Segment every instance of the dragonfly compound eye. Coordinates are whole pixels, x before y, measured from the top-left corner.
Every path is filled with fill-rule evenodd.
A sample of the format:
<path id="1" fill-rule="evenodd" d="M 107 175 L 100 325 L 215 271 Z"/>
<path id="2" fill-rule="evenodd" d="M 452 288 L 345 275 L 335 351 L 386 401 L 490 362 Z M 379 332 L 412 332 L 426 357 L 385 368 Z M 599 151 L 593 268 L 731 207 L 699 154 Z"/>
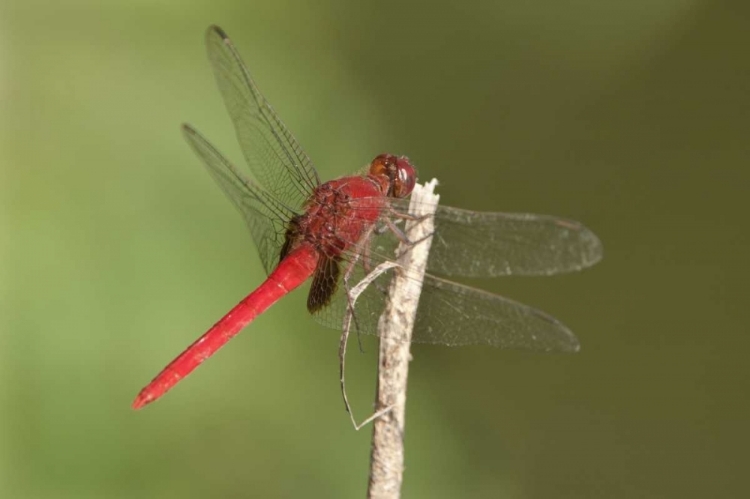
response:
<path id="1" fill-rule="evenodd" d="M 384 153 L 379 155 L 373 159 L 370 165 L 369 172 L 372 175 L 378 176 L 382 175 L 389 176 L 389 172 L 395 170 L 395 165 L 397 160 L 394 155 Z"/>
<path id="2" fill-rule="evenodd" d="M 416 170 L 407 157 L 401 156 L 396 160 L 397 174 L 394 183 L 393 195 L 396 197 L 401 198 L 408 196 L 412 191 L 415 185 L 417 177 Z"/>

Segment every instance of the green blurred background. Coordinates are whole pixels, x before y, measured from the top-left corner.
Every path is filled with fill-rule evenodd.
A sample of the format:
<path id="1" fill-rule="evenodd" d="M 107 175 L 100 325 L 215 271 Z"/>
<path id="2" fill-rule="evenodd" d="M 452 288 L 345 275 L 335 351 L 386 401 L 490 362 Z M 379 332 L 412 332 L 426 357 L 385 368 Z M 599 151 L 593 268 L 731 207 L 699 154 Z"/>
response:
<path id="1" fill-rule="evenodd" d="M 547 355 L 482 348 L 415 347 L 410 380 L 404 496 L 425 498 L 738 497 L 747 495 L 748 401 L 748 159 L 750 151 L 750 9 L 747 3 L 688 0 L 481 2 L 176 2 L 21 1 L 0 3 L 0 498 L 363 497 L 367 483 L 370 431 L 353 432 L 339 397 L 336 333 L 317 326 L 304 311 L 304 291 L 281 302 L 165 399 L 138 413 L 128 407 L 135 394 L 160 368 L 262 280 L 263 270 L 243 222 L 180 137 L 179 123 L 191 121 L 233 159 L 241 157 L 205 55 L 202 33 L 215 22 L 233 37 L 260 86 L 327 179 L 354 171 L 383 150 L 411 156 L 424 179 L 439 177 L 443 203 L 472 209 L 549 213 L 583 221 L 604 240 L 605 259 L 589 272 L 552 278 L 497 279 L 479 284 L 552 313 L 576 331 L 583 345 L 580 355 Z M 357 416 L 367 415 L 373 398 L 376 342 L 367 340 L 365 354 L 350 351 L 349 383 Z"/>

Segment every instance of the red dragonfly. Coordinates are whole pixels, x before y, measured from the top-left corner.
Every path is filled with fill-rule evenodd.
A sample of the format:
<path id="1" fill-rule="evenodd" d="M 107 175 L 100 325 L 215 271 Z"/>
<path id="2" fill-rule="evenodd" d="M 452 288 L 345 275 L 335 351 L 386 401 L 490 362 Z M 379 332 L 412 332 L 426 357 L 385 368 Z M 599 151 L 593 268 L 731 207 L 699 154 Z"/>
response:
<path id="1" fill-rule="evenodd" d="M 206 35 L 208 54 L 221 92 L 254 181 L 249 179 L 190 125 L 182 125 L 185 138 L 244 217 L 269 277 L 165 368 L 137 396 L 132 407 L 138 409 L 162 396 L 274 303 L 312 277 L 306 308 L 323 324 L 340 330 L 346 310 L 348 282 L 357 282 L 376 265 L 393 258 L 393 251 L 403 236 L 399 227 L 407 215 L 408 197 L 416 183 L 416 171 L 407 157 L 382 154 L 373 159 L 366 172 L 321 183 L 313 164 L 258 89 L 228 36 L 219 27 L 211 26 Z M 490 277 L 506 275 L 548 275 L 579 270 L 597 262 L 603 254 L 599 238 L 578 222 L 543 215 L 476 212 L 439 205 L 434 217 L 435 229 L 427 270 L 447 276 Z M 578 340 L 563 324 L 547 314 L 512 300 L 427 274 L 425 278 L 412 341 L 450 345 L 480 344 L 547 351 L 578 351 Z M 355 309 L 358 332 L 377 334 L 377 320 L 382 310 L 389 276 L 382 276 L 360 296 Z"/>

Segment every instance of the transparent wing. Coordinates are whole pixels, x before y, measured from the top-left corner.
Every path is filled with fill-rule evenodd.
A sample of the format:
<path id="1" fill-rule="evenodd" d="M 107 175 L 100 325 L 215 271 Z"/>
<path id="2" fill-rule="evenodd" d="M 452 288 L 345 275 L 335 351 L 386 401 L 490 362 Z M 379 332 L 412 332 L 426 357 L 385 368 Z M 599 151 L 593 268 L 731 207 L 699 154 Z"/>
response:
<path id="1" fill-rule="evenodd" d="M 603 251 L 601 243 L 594 233 L 578 222 L 545 215 L 488 212 L 477 212 L 439 205 L 435 218 L 435 233 L 428 263 L 428 270 L 443 275 L 459 275 L 473 277 L 492 277 L 508 275 L 549 275 L 580 270 L 595 264 L 602 258 Z"/>
<path id="2" fill-rule="evenodd" d="M 556 319 L 541 311 L 498 295 L 431 276 L 427 276 L 424 283 L 425 291 L 421 294 L 413 340 L 420 343 L 432 343 L 453 346 L 475 344 L 489 345 L 502 348 L 525 349 L 544 351 L 574 352 L 579 350 L 579 342 L 570 330 Z"/>
<path id="3" fill-rule="evenodd" d="M 574 352 L 579 350 L 579 342 L 573 333 L 561 322 L 541 311 L 498 295 L 435 277 L 426 274 L 419 304 L 413 338 L 414 342 L 452 346 L 471 345 L 487 345 L 501 348 L 524 349 L 539 351 Z M 384 309 L 388 284 L 393 274 L 389 273 L 381 276 L 360 296 L 355 305 L 355 329 L 361 333 L 376 335 L 379 317 Z M 322 324 L 333 329 L 341 329 L 347 305 L 345 290 L 340 290 L 330 305 L 314 314 L 315 319 Z M 365 274 L 361 269 L 353 274 L 352 283 L 358 282 Z"/>
<path id="4" fill-rule="evenodd" d="M 419 343 L 432 343 L 452 346 L 478 344 L 532 350 L 573 352 L 579 349 L 578 341 L 571 331 L 560 322 L 541 311 L 501 296 L 427 274 L 425 278 L 419 303 L 413 341 Z M 317 311 L 314 315 L 319 322 L 329 327 L 341 329 L 348 304 L 347 289 L 357 284 L 377 265 L 393 258 L 399 239 L 396 235 L 404 219 L 394 216 L 391 209 L 390 222 L 397 230 L 386 230 L 381 236 L 376 229 L 370 235 L 355 243 L 342 255 L 341 276 L 349 275 L 348 281 L 341 284 L 329 306 Z M 376 279 L 358 299 L 355 306 L 355 329 L 366 334 L 376 334 L 379 317 L 384 309 L 388 287 L 394 271 L 390 271 Z M 560 265 L 546 266 L 541 262 L 535 268 L 559 269 Z M 440 235 L 437 229 L 433 235 L 432 249 Z M 436 216 L 436 221 L 442 220 L 440 211 Z M 449 207 L 449 215 L 456 216 Z"/>
<path id="5" fill-rule="evenodd" d="M 320 182 L 316 171 L 311 161 L 260 92 L 228 36 L 218 26 L 211 26 L 206 33 L 207 51 L 214 70 L 215 76 L 226 106 L 234 125 L 239 143 L 252 173 L 259 183 L 282 203 L 293 210 L 299 210 L 312 191 Z"/>
<path id="6" fill-rule="evenodd" d="M 593 232 L 578 222 L 548 215 L 472 211 L 439 205 L 434 216 L 435 231 L 428 263 L 428 272 L 446 276 L 491 277 L 511 275 L 550 275 L 581 270 L 595 264 L 602 258 L 603 250 L 600 240 Z M 383 259 L 392 259 L 394 252 L 400 241 L 393 231 L 388 230 L 372 240 L 369 248 L 376 265 Z M 388 200 L 389 205 L 382 216 L 398 226 L 403 220 L 402 213 L 408 213 L 408 199 L 402 200 Z M 358 245 L 355 251 L 362 251 Z"/>
<path id="7" fill-rule="evenodd" d="M 182 130 L 187 142 L 201 159 L 211 175 L 243 216 L 258 250 L 265 270 L 268 274 L 277 265 L 281 248 L 284 242 L 286 229 L 284 221 L 292 218 L 295 214 L 256 184 L 242 176 L 240 172 L 212 145 L 198 132 L 188 125 L 183 125 Z"/>

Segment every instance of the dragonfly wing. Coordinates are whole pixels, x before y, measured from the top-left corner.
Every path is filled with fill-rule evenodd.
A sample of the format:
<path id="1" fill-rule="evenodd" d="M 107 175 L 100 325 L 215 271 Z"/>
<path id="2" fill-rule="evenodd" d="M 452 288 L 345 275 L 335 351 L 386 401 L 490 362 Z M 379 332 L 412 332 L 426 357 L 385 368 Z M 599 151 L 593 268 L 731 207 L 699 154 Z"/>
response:
<path id="1" fill-rule="evenodd" d="M 549 315 L 534 308 L 492 293 L 427 275 L 418 309 L 413 341 L 420 343 L 431 343 L 452 346 L 480 344 L 502 348 L 535 350 L 539 351 L 576 352 L 580 349 L 578 339 L 565 325 Z"/>
<path id="2" fill-rule="evenodd" d="M 251 171 L 259 183 L 278 199 L 293 210 L 298 210 L 320 182 L 312 162 L 260 92 L 230 39 L 218 26 L 211 26 L 206 33 L 207 51 L 214 70 L 215 76 L 226 106 L 234 125 L 238 140 Z"/>
<path id="3" fill-rule="evenodd" d="M 528 214 L 478 212 L 443 206 L 439 206 L 435 216 L 435 231 L 428 263 L 428 271 L 444 275 L 460 275 L 472 277 L 493 277 L 507 275 L 549 275 L 580 270 L 596 263 L 601 259 L 603 251 L 601 243 L 595 234 L 580 223 L 551 216 Z"/>
<path id="4" fill-rule="evenodd" d="M 428 272 L 449 276 L 492 277 L 511 275 L 549 275 L 580 270 L 596 263 L 601 259 L 603 251 L 601 243 L 594 233 L 578 222 L 552 216 L 516 213 L 484 212 L 471 211 L 439 205 L 434 216 L 435 229 L 428 264 Z M 371 239 L 368 249 L 374 266 L 386 259 L 393 259 L 394 252 L 400 241 L 397 233 L 391 230 L 385 230 Z M 393 225 L 403 230 L 404 214 L 408 213 L 409 199 L 391 199 L 382 217 L 388 217 Z"/>
<path id="5" fill-rule="evenodd" d="M 416 343 L 438 344 L 450 346 L 473 345 L 488 345 L 502 348 L 523 349 L 541 351 L 574 352 L 579 350 L 579 342 L 572 332 L 562 323 L 545 313 L 531 307 L 495 294 L 442 279 L 426 274 L 420 299 L 412 341 Z M 378 335 L 378 320 L 385 307 L 387 292 L 394 269 L 379 276 L 358 298 L 355 304 L 355 319 L 351 329 L 364 334 Z M 334 329 L 341 329 L 348 304 L 347 286 L 341 284 L 328 306 L 318 309 L 313 315 L 318 322 Z M 356 285 L 367 274 L 363 266 L 357 264 L 349 280 L 349 287 Z"/>
<path id="6" fill-rule="evenodd" d="M 183 125 L 183 133 L 187 141 L 203 162 L 212 176 L 243 216 L 258 250 L 264 267 L 269 274 L 278 262 L 281 248 L 284 244 L 286 228 L 283 221 L 291 219 L 295 214 L 284 205 L 280 204 L 273 196 L 245 177 L 211 144 L 198 132 L 188 125 Z"/>
<path id="7" fill-rule="evenodd" d="M 315 286 L 311 287 L 308 308 L 317 322 L 326 327 L 338 330 L 342 329 L 344 319 L 349 309 L 350 301 L 348 292 L 366 277 L 368 273 L 362 264 L 361 258 L 352 257 L 352 259 L 337 264 L 339 268 L 338 283 L 334 287 L 333 292 L 326 297 L 326 306 L 311 308 L 309 304 L 316 292 Z M 392 277 L 392 271 L 388 271 L 380 276 L 365 289 L 355 302 L 354 324 L 351 329 L 363 334 L 376 335 L 379 318 L 384 309 L 389 284 Z M 345 274 L 350 277 L 344 282 Z"/>
<path id="8" fill-rule="evenodd" d="M 307 305 L 308 311 L 314 314 L 324 307 L 329 305 L 337 289 L 340 279 L 340 267 L 339 262 L 334 259 L 324 256 L 320 256 L 318 264 L 315 271 L 308 296 Z"/>

